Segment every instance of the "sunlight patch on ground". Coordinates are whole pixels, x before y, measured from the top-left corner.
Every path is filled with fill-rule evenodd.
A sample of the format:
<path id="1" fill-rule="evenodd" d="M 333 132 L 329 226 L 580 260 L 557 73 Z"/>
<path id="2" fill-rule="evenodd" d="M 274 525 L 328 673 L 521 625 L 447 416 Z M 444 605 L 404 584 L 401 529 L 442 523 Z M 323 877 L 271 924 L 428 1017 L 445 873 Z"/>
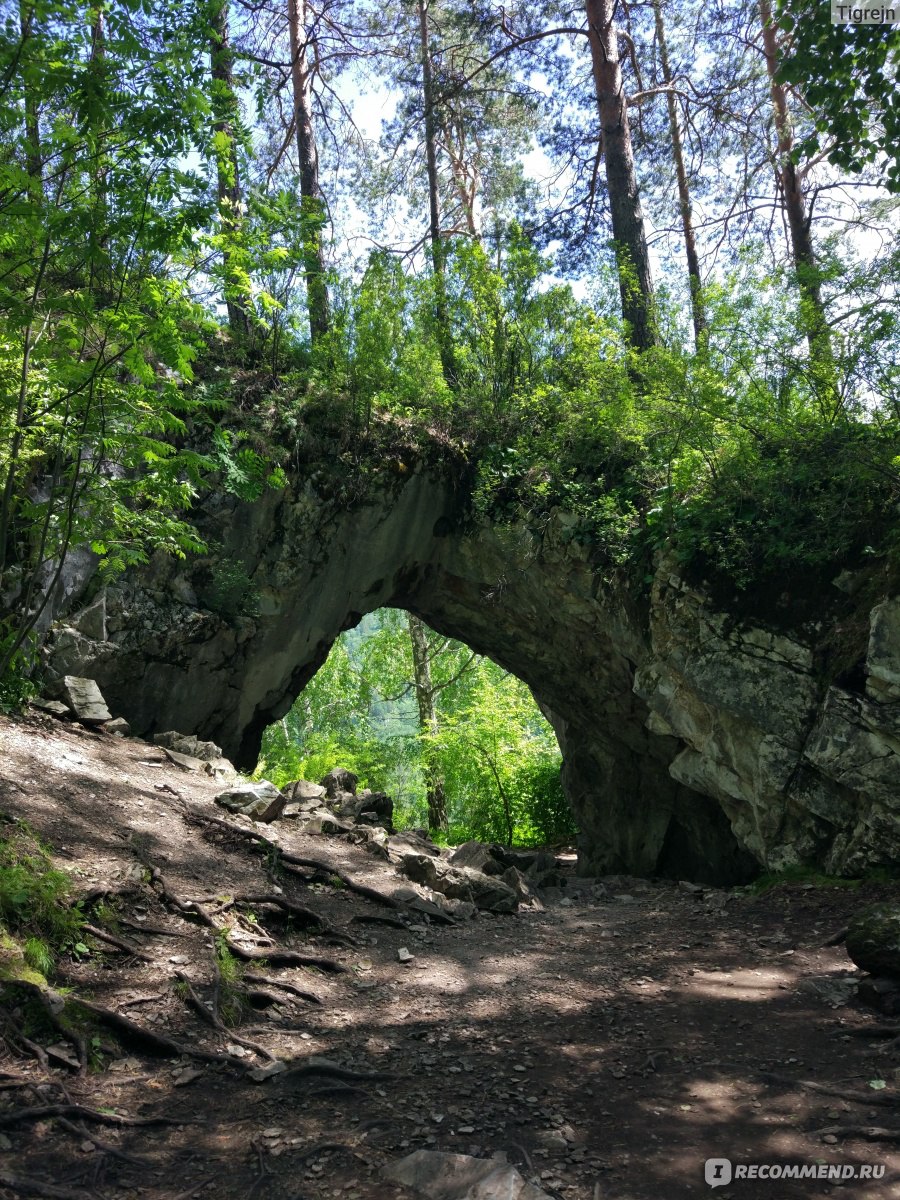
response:
<path id="1" fill-rule="evenodd" d="M 727 972 L 695 971 L 686 985 L 678 989 L 683 993 L 700 995 L 709 998 L 754 1001 L 769 1000 L 774 991 L 794 985 L 794 975 L 782 970 L 766 968 L 757 969 L 734 970 Z"/>

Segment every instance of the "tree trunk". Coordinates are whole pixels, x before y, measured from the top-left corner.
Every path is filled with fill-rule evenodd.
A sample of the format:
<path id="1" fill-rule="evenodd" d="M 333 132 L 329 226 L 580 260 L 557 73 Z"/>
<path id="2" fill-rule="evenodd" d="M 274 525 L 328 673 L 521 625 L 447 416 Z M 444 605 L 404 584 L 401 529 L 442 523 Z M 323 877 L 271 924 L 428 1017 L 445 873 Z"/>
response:
<path id="1" fill-rule="evenodd" d="M 226 236 L 222 253 L 225 282 L 225 297 L 230 330 L 236 340 L 244 342 L 250 335 L 249 299 L 233 282 L 233 252 L 228 245 L 239 234 L 242 222 L 242 197 L 235 134 L 238 105 L 233 76 L 233 58 L 229 37 L 229 0 L 220 0 L 212 12 L 210 51 L 211 76 L 213 81 L 213 129 L 226 144 L 216 146 L 218 199 L 222 229 Z"/>
<path id="2" fill-rule="evenodd" d="M 585 0 L 593 77 L 598 106 L 607 186 L 620 287 L 623 316 L 628 324 L 631 343 L 638 349 L 647 349 L 656 344 L 653 289 L 649 258 L 636 175 L 614 16 L 615 0 Z"/>
<path id="3" fill-rule="evenodd" d="M 801 297 L 806 336 L 814 369 L 827 390 L 833 393 L 836 388 L 835 373 L 830 334 L 821 293 L 819 272 L 811 232 L 811 219 L 807 211 L 800 177 L 792 157 L 794 143 L 786 91 L 776 78 L 779 65 L 779 49 L 770 0 L 759 0 L 759 9 L 762 22 L 763 46 L 775 119 L 777 146 L 776 170 L 789 231 L 792 259 Z"/>
<path id="4" fill-rule="evenodd" d="M 24 114 L 26 157 L 26 170 L 35 185 L 36 192 L 39 194 L 42 180 L 42 165 L 39 118 L 39 99 L 34 87 L 23 74 L 22 84 L 24 97 Z M 34 16 L 34 5 L 27 0 L 21 0 L 19 12 L 21 37 L 23 48 L 23 53 L 27 53 L 26 43 L 32 35 Z"/>
<path id="5" fill-rule="evenodd" d="M 308 51 L 306 0 L 288 0 L 288 20 L 290 44 L 294 119 L 298 155 L 301 198 L 302 244 L 311 340 L 313 345 L 328 332 L 330 324 L 330 310 L 323 250 L 323 233 L 326 217 L 324 201 L 320 186 L 318 156 L 312 110 L 311 76 Z"/>
<path id="6" fill-rule="evenodd" d="M 442 125 L 445 147 L 449 158 L 453 183 L 465 217 L 467 231 L 470 237 L 480 241 L 482 232 L 478 200 L 478 170 L 469 162 L 465 128 L 461 119 L 454 115 L 445 115 Z"/>
<path id="7" fill-rule="evenodd" d="M 420 731 L 426 736 L 423 742 L 423 763 L 426 786 L 429 828 L 446 831 L 448 827 L 448 818 L 444 782 L 437 765 L 434 750 L 428 739 L 439 732 L 439 723 L 435 702 L 435 690 L 432 680 L 426 632 L 422 621 L 412 614 L 407 614 L 412 651 L 415 687 L 419 714 Z"/>
<path id="8" fill-rule="evenodd" d="M 429 238 L 435 293 L 435 316 L 438 344 L 444 378 L 451 387 L 455 377 L 454 359 L 450 337 L 445 281 L 445 254 L 441 231 L 437 153 L 437 122 L 435 112 L 433 78 L 428 17 L 429 0 L 418 0 L 424 122 L 429 211 Z"/>
<path id="9" fill-rule="evenodd" d="M 694 228 L 692 220 L 692 206 L 680 130 L 676 97 L 671 89 L 673 78 L 669 59 L 661 4 L 661 0 L 653 0 L 656 32 L 663 78 L 669 89 L 666 94 L 673 156 L 676 172 L 680 211 L 688 269 L 692 315 L 696 348 L 700 348 L 703 342 L 706 325 L 702 296 L 702 282 Z"/>

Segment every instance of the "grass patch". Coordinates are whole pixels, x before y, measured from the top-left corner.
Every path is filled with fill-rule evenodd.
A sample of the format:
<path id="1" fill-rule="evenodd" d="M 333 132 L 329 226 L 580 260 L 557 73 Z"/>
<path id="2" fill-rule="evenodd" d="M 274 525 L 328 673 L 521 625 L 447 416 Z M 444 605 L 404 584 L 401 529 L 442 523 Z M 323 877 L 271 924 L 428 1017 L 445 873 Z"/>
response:
<path id="1" fill-rule="evenodd" d="M 78 941 L 83 920 L 79 905 L 70 903 L 72 884 L 70 876 L 52 865 L 49 852 L 26 823 L 0 815 L 0 931 L 4 974 L 15 973 L 18 961 L 43 977 L 51 973 L 58 955 Z"/>

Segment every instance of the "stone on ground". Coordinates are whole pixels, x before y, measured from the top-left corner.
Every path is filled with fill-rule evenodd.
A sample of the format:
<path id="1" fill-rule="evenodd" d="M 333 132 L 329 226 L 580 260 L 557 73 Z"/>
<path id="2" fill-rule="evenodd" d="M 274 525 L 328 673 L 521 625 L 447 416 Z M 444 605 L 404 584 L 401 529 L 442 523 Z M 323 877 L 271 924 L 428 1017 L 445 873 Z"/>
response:
<path id="1" fill-rule="evenodd" d="M 466 867 L 481 871 L 489 875 L 500 875 L 504 868 L 496 860 L 487 846 L 476 840 L 470 840 L 460 845 L 451 855 L 448 861 L 453 867 Z"/>
<path id="2" fill-rule="evenodd" d="M 154 743 L 164 749 L 173 751 L 181 755 L 205 761 L 214 761 L 222 758 L 222 749 L 213 742 L 200 740 L 194 735 L 185 735 L 174 730 L 170 730 L 154 735 Z"/>
<path id="3" fill-rule="evenodd" d="M 355 796 L 358 781 L 358 777 L 347 769 L 336 767 L 326 774 L 320 782 L 325 789 L 327 796 L 333 799 L 337 797 L 339 793 L 348 793 Z"/>
<path id="4" fill-rule="evenodd" d="M 386 1179 L 413 1189 L 428 1200 L 549 1200 L 547 1194 L 525 1180 L 515 1168 L 508 1164 L 453 1153 L 419 1150 L 387 1168 L 384 1173 Z"/>
<path id="5" fill-rule="evenodd" d="M 285 796 L 272 784 L 265 779 L 257 782 L 242 784 L 231 787 L 215 796 L 215 802 L 228 809 L 258 821 L 268 823 L 280 816 L 285 806 Z"/>
<path id="6" fill-rule="evenodd" d="M 71 710 L 69 706 L 58 700 L 47 699 L 43 697 L 36 697 L 29 702 L 31 707 L 35 708 L 48 713 L 58 718 L 61 718 L 71 714 Z"/>
<path id="7" fill-rule="evenodd" d="M 110 720 L 112 716 L 107 707 L 101 691 L 93 679 L 66 675 L 63 680 L 63 697 L 79 721 L 91 724 L 99 724 Z"/>

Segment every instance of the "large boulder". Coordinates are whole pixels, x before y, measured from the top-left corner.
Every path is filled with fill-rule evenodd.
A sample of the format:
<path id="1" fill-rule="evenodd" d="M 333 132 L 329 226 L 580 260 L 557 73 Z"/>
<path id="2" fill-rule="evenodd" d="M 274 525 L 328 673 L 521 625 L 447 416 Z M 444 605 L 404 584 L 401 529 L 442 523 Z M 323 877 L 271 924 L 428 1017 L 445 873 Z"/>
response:
<path id="1" fill-rule="evenodd" d="M 900 904 L 882 903 L 868 908 L 856 916 L 849 925 L 846 940 L 847 953 L 857 966 L 873 975 L 900 979 Z"/>
<path id="2" fill-rule="evenodd" d="M 387 842 L 387 849 L 390 860 L 398 865 L 402 863 L 405 857 L 410 854 L 415 855 L 422 854 L 437 858 L 441 857 L 440 848 L 426 838 L 413 831 L 406 830 L 390 837 Z"/>
<path id="3" fill-rule="evenodd" d="M 89 678 L 67 675 L 62 680 L 62 696 L 78 720 L 87 724 L 101 724 L 111 719 L 112 715 L 109 711 L 103 696 L 96 682 Z"/>
<path id="4" fill-rule="evenodd" d="M 365 823 L 377 823 L 388 829 L 392 829 L 393 799 L 384 792 L 375 792 L 368 789 L 364 789 L 355 794 L 339 793 L 332 803 L 335 813 L 343 818 L 359 822 L 364 815 L 372 814 Z"/>
<path id="5" fill-rule="evenodd" d="M 326 795 L 326 788 L 321 784 L 305 780 L 298 780 L 288 784 L 282 789 L 289 803 L 296 803 L 302 806 L 319 807 L 321 802 Z"/>
<path id="6" fill-rule="evenodd" d="M 272 822 L 282 814 L 286 801 L 285 796 L 270 781 L 263 780 L 234 786 L 218 794 L 215 798 L 216 803 L 232 811 L 264 823 Z"/>
<path id="7" fill-rule="evenodd" d="M 340 797 L 343 792 L 355 796 L 358 782 L 358 777 L 350 771 L 344 768 L 336 767 L 326 774 L 320 782 L 325 789 L 326 794 L 329 799 L 335 799 Z"/>
<path id="8" fill-rule="evenodd" d="M 450 855 L 449 862 L 452 867 L 466 867 L 484 872 L 489 875 L 502 875 L 503 867 L 491 853 L 491 848 L 476 840 L 471 840 L 462 844 Z"/>
<path id="9" fill-rule="evenodd" d="M 409 879 L 449 898 L 473 903 L 479 910 L 500 913 L 512 913 L 518 908 L 519 898 L 515 890 L 498 878 L 467 867 L 453 867 L 441 859 L 422 853 L 407 853 L 400 861 L 400 869 Z"/>

